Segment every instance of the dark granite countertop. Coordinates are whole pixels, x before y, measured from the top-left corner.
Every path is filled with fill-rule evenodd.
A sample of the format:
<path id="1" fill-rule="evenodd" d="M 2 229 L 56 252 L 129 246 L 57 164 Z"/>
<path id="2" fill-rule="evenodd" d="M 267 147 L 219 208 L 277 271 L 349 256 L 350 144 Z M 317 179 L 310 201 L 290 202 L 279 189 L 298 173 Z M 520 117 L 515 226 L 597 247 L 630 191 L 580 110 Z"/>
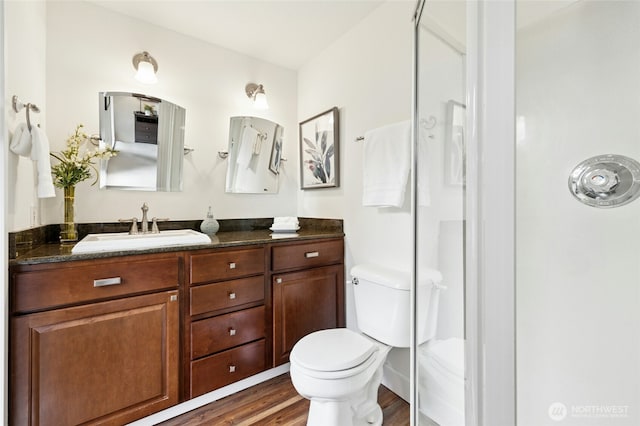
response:
<path id="1" fill-rule="evenodd" d="M 322 238 L 339 238 L 344 236 L 342 220 L 330 219 L 318 219 L 300 218 L 300 228 L 295 236 L 288 234 L 273 234 L 268 228 L 272 221 L 267 219 L 246 219 L 220 220 L 220 231 L 211 237 L 212 242 L 208 244 L 185 245 L 161 247 L 149 249 L 72 254 L 73 243 L 64 245 L 45 240 L 41 241 L 26 241 L 27 237 L 23 235 L 10 234 L 10 249 L 13 237 L 14 257 L 10 259 L 9 265 L 27 265 L 114 257 L 128 255 L 158 253 L 205 249 L 264 244 L 269 243 L 299 241 Z M 177 223 L 168 223 L 160 230 L 171 229 L 197 229 L 201 221 L 184 221 Z M 84 233 L 80 231 L 80 239 L 89 233 L 112 232 L 124 232 L 120 230 L 114 230 L 104 224 L 95 224 L 87 227 Z M 22 246 L 20 251 L 16 250 L 18 245 Z M 47 235 L 55 232 L 42 232 Z M 38 234 L 29 230 L 33 234 Z"/>

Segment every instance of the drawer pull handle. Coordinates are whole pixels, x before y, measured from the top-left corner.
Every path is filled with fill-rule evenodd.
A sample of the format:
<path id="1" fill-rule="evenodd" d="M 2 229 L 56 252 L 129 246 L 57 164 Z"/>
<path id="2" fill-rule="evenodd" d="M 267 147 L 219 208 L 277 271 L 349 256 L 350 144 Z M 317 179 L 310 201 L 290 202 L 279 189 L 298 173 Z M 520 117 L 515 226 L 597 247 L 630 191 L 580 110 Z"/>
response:
<path id="1" fill-rule="evenodd" d="M 235 336 L 236 334 L 236 330 L 233 328 L 229 328 L 229 335 L 231 336 Z"/>
<path id="2" fill-rule="evenodd" d="M 100 279 L 94 280 L 94 287 L 101 287 L 106 286 L 117 285 L 121 284 L 121 277 L 114 277 L 112 278 Z"/>
<path id="3" fill-rule="evenodd" d="M 230 373 L 234 373 L 236 369 L 236 366 L 234 365 L 229 365 L 229 371 Z"/>
<path id="4" fill-rule="evenodd" d="M 231 262 L 230 264 L 229 262 L 229 269 L 234 269 L 236 268 L 236 264 L 235 262 Z"/>
<path id="5" fill-rule="evenodd" d="M 236 294 L 235 292 L 231 292 L 230 294 L 229 292 L 229 299 L 233 300 L 234 299 L 236 298 Z"/>
<path id="6" fill-rule="evenodd" d="M 305 254 L 305 258 L 312 258 L 320 256 L 318 251 L 313 251 L 315 252 L 306 252 Z"/>

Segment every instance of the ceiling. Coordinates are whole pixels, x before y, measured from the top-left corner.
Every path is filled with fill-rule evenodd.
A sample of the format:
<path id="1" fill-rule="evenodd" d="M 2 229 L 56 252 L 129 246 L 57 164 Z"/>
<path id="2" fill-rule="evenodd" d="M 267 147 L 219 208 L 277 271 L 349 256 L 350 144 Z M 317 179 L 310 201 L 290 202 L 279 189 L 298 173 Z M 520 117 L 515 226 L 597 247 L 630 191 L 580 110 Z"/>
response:
<path id="1" fill-rule="evenodd" d="M 106 8 L 150 23 L 290 69 L 297 70 L 307 61 L 327 47 L 384 2 L 383 0 L 199 0 L 87 0 Z M 416 0 L 394 0 L 414 2 Z"/>

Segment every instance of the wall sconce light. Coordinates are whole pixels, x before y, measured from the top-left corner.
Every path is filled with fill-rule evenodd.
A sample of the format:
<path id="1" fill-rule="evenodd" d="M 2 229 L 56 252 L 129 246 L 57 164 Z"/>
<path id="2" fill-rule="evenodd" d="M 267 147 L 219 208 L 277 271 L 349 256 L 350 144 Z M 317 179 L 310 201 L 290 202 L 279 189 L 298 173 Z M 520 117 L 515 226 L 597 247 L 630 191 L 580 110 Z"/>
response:
<path id="1" fill-rule="evenodd" d="M 132 62 L 133 62 L 134 67 L 137 71 L 135 78 L 139 81 L 146 84 L 155 84 L 157 81 L 156 73 L 158 69 L 158 65 L 156 60 L 145 51 L 134 55 Z"/>
<path id="2" fill-rule="evenodd" d="M 253 99 L 255 107 L 259 109 L 269 109 L 264 89 L 262 84 L 248 83 L 245 87 L 245 91 L 248 97 Z"/>

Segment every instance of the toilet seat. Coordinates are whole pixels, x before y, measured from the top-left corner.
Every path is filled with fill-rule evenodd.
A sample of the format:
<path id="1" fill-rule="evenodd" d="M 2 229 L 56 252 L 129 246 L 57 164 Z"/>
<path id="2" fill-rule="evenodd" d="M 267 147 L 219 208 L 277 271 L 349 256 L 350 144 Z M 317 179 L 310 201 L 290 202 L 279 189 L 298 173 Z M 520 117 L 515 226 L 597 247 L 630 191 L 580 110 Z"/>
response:
<path id="1" fill-rule="evenodd" d="M 290 362 L 309 376 L 320 379 L 337 379 L 355 375 L 367 369 L 375 360 L 379 347 L 376 343 L 359 334 L 345 328 L 340 328 L 319 331 L 309 334 L 297 342 L 290 354 Z"/>

